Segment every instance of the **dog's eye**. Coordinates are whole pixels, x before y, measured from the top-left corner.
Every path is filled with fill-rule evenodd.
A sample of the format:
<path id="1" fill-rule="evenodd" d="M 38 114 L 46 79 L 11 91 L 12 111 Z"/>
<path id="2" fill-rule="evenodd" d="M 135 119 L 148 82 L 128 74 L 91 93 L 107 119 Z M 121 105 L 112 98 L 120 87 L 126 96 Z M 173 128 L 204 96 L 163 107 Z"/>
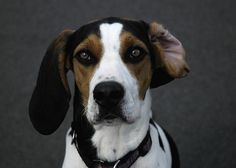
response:
<path id="1" fill-rule="evenodd" d="M 75 56 L 81 64 L 86 65 L 88 65 L 96 63 L 96 58 L 90 51 L 86 50 L 82 50 L 80 51 L 76 54 L 75 55 Z"/>
<path id="2" fill-rule="evenodd" d="M 128 49 L 126 54 L 125 57 L 125 61 L 132 63 L 136 63 L 142 60 L 146 53 L 146 51 L 140 47 L 132 47 Z"/>

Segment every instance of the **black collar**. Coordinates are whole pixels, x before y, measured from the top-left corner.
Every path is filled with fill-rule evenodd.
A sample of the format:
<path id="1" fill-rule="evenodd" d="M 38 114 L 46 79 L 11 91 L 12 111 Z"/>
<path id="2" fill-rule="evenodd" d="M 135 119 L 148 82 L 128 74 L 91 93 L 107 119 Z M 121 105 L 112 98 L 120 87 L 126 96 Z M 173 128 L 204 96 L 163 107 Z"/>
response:
<path id="1" fill-rule="evenodd" d="M 132 151 L 131 151 L 121 158 L 120 159 L 113 162 L 109 162 L 100 160 L 96 157 L 90 158 L 92 157 L 84 156 L 83 155 L 79 149 L 78 144 L 78 137 L 77 135 L 79 134 L 76 128 L 77 123 L 73 122 L 72 121 L 72 126 L 71 124 L 72 129 L 70 134 L 72 135 L 72 144 L 75 144 L 75 146 L 83 161 L 84 161 L 88 168 L 129 168 L 140 156 L 142 157 L 146 155 L 149 151 L 150 150 L 152 145 L 152 141 L 150 135 L 150 130 L 148 130 L 146 135 L 142 142 L 141 142 L 137 148 Z"/>

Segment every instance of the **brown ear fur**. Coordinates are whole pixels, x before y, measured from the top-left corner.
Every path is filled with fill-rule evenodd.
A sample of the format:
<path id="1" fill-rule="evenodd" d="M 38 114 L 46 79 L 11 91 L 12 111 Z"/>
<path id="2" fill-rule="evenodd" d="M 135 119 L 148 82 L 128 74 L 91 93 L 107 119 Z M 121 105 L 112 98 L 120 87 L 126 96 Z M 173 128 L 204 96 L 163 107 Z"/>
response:
<path id="1" fill-rule="evenodd" d="M 189 71 L 189 67 L 186 62 L 185 59 L 185 52 L 183 47 L 180 41 L 177 39 L 165 29 L 164 30 L 163 26 L 155 22 L 152 22 L 149 26 L 149 31 L 150 39 L 152 43 L 154 51 L 156 54 L 155 55 L 160 57 L 160 58 L 156 60 L 160 60 L 162 62 L 155 65 L 159 66 L 155 68 L 164 68 L 164 69 L 171 77 L 176 78 L 180 78 L 186 76 Z"/>
<path id="2" fill-rule="evenodd" d="M 68 40 L 68 37 L 75 31 L 71 30 L 67 29 L 68 30 L 65 30 L 60 33 L 55 41 L 55 46 L 54 46 L 58 52 L 58 63 L 59 73 L 63 84 L 65 88 L 68 92 L 70 92 L 68 82 L 66 76 L 66 71 L 70 69 L 72 65 L 70 65 L 70 61 L 65 50 L 66 44 Z"/>

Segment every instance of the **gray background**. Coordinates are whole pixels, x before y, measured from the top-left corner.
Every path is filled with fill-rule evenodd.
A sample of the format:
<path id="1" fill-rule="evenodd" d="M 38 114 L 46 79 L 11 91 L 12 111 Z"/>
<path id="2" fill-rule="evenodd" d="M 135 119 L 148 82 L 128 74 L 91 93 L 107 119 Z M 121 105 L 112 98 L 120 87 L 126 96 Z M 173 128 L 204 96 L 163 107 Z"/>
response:
<path id="1" fill-rule="evenodd" d="M 147 21 L 157 20 L 162 23 L 184 43 L 191 71 L 189 76 L 181 80 L 177 80 L 152 92 L 153 96 L 153 109 L 155 118 L 174 138 L 178 146 L 183 168 L 236 168 L 236 144 L 235 99 L 236 87 L 235 82 L 236 44 L 235 4 L 234 0 L 219 1 L 215 0 L 145 0 L 130 1 L 121 0 L 117 1 L 109 0 L 64 1 L 60 0 L 9 0 L 5 1 L 0 0 L 0 89 L 0 168 L 7 168 L 56 168 L 61 166 L 64 155 L 65 133 L 70 124 L 72 113 L 71 108 L 61 127 L 52 136 L 43 136 L 36 132 L 30 123 L 27 110 L 30 97 L 37 77 L 38 69 L 45 51 L 52 39 L 61 31 L 66 28 L 77 28 L 90 20 L 110 16 L 116 16 L 140 19 Z M 68 77 L 73 80 L 71 73 Z"/>

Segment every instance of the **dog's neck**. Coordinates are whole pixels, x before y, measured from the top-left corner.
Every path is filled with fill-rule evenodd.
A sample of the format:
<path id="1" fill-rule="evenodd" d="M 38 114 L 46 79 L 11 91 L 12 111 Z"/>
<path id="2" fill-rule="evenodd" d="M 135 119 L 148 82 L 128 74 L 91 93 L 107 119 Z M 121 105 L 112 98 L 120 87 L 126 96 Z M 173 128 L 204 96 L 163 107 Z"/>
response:
<path id="1" fill-rule="evenodd" d="M 78 147 L 80 151 L 80 154 L 83 160 L 86 159 L 92 159 L 96 158 L 100 160 L 103 160 L 111 162 L 117 160 L 121 158 L 130 151 L 135 150 L 142 141 L 146 135 L 149 127 L 149 121 L 152 116 L 151 107 L 151 100 L 150 91 L 148 90 L 145 97 L 143 101 L 143 106 L 141 106 L 141 115 L 135 122 L 131 124 L 123 123 L 113 126 L 105 126 L 107 125 L 99 126 L 93 126 L 89 124 L 85 116 L 77 112 L 81 110 L 77 107 L 73 108 L 79 110 L 74 114 L 78 114 L 75 118 L 79 119 L 79 123 L 78 134 Z M 75 102 L 77 98 L 75 93 Z"/>
<path id="2" fill-rule="evenodd" d="M 106 125 L 98 126 L 94 126 L 95 130 L 94 134 L 92 138 L 93 145 L 96 147 L 97 151 L 97 155 L 99 159 L 109 161 L 111 162 L 119 159 L 129 152 L 133 150 L 138 147 L 138 146 L 142 141 L 146 135 L 149 127 L 149 121 L 151 117 L 151 99 L 149 91 L 147 91 L 147 93 L 143 102 L 143 105 L 141 111 L 141 116 L 135 122 L 131 124 L 123 123 L 113 126 L 104 126 Z"/>

